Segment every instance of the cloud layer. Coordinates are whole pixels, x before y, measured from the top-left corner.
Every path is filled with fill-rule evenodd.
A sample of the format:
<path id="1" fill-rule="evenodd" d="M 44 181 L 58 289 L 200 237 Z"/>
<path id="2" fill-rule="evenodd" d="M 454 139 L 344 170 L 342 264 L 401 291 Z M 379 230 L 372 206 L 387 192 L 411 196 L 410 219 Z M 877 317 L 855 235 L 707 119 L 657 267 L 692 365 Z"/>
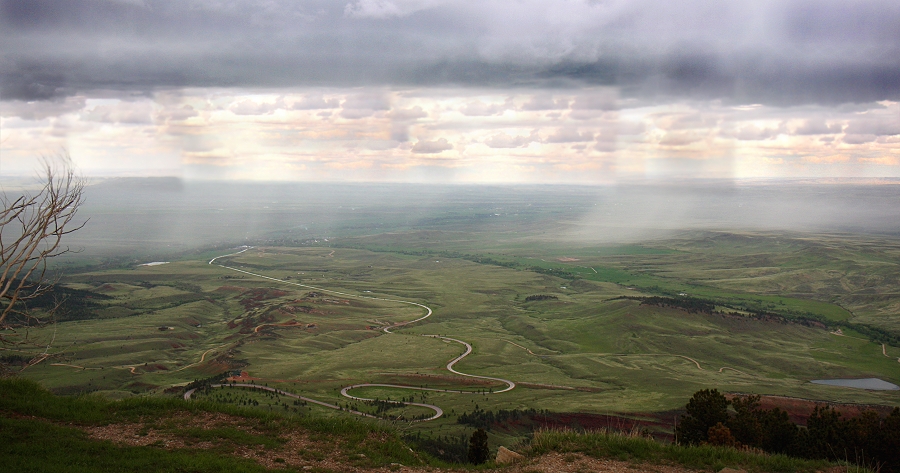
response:
<path id="1" fill-rule="evenodd" d="M 110 175 L 176 175 L 199 178 L 512 182 L 607 182 L 629 177 L 828 177 L 900 176 L 900 2 L 815 0 L 558 0 L 485 0 L 473 3 L 438 0 L 244 0 L 0 0 L 0 146 L 4 173 L 30 172 L 33 157 L 67 148 L 87 173 Z"/>
<path id="2" fill-rule="evenodd" d="M 900 3 L 890 0 L 853 2 L 830 0 L 675 0 L 664 2 L 645 0 L 597 0 L 448 2 L 436 0 L 265 1 L 101 0 L 2 0 L 0 79 L 2 99 L 33 100 L 85 94 L 106 90 L 143 94 L 166 88 L 199 87 L 415 86 L 538 87 L 616 86 L 624 97 L 658 101 L 680 98 L 775 105 L 825 104 L 899 99 L 900 91 Z M 472 105 L 473 114 L 493 112 Z"/>
<path id="3" fill-rule="evenodd" d="M 86 173 L 112 175 L 157 174 L 201 178 L 300 180 L 348 180 L 608 183 L 623 178 L 880 177 L 900 175 L 900 102 L 884 101 L 841 108 L 813 105 L 800 107 L 728 106 L 717 99 L 648 105 L 634 99 L 617 99 L 610 88 L 516 90 L 499 93 L 496 89 L 422 88 L 389 91 L 379 87 L 363 88 L 307 89 L 250 94 L 242 89 L 188 89 L 126 99 L 77 96 L 61 101 L 4 101 L 2 121 L 3 171 L 30 173 L 34 157 L 68 148 Z M 470 114 L 473 104 L 492 113 Z"/>

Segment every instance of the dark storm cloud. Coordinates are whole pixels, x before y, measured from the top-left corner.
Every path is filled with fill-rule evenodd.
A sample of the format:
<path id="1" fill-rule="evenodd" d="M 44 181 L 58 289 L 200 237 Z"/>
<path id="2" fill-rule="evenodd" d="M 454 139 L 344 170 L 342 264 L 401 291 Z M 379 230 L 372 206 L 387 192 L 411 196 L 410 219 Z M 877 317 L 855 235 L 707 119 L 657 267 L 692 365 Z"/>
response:
<path id="1" fill-rule="evenodd" d="M 0 58 L 0 96 L 5 100 L 48 100 L 101 89 L 143 93 L 162 88 L 196 87 L 409 86 L 577 87 L 587 85 L 608 85 L 620 88 L 621 96 L 650 100 L 695 98 L 779 105 L 808 103 L 829 104 L 900 99 L 900 3 L 893 0 L 871 1 L 668 1 L 626 0 L 541 2 L 536 0 L 467 2 L 443 2 L 438 0 L 250 1 L 0 0 L 0 39 L 4 45 Z M 552 109 L 550 102 L 533 106 Z"/>

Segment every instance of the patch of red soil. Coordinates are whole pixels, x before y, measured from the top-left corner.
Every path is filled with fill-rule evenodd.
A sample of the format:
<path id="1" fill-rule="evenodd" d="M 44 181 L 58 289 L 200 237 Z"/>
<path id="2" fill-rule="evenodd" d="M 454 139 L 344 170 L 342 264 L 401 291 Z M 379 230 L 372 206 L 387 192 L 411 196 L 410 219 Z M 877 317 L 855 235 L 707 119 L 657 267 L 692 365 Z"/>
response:
<path id="1" fill-rule="evenodd" d="M 188 332 L 184 332 L 178 334 L 174 336 L 174 338 L 179 339 L 189 339 L 191 340 L 199 338 L 200 336 L 194 333 Z"/>
<path id="2" fill-rule="evenodd" d="M 246 310 L 262 306 L 261 301 L 282 297 L 288 294 L 287 292 L 281 290 L 269 288 L 256 288 L 245 291 L 241 294 L 242 298 L 240 302 Z"/>
<path id="3" fill-rule="evenodd" d="M 521 382 L 517 382 L 517 386 L 526 387 L 532 389 L 564 390 L 586 392 L 601 392 L 605 390 L 603 388 L 587 387 L 574 387 L 553 385 Z"/>
<path id="4" fill-rule="evenodd" d="M 660 412 L 658 413 L 628 413 L 620 415 L 610 415 L 586 413 L 557 413 L 535 414 L 512 421 L 500 426 L 513 430 L 517 427 L 526 427 L 548 429 L 609 430 L 624 432 L 629 432 L 647 430 L 657 439 L 672 440 L 674 436 L 670 433 L 674 427 L 674 420 L 677 414 L 673 412 Z"/>
<path id="5" fill-rule="evenodd" d="M 246 317 L 242 319 L 235 319 L 230 321 L 227 325 L 228 329 L 240 328 L 238 333 L 243 334 L 247 334 L 252 333 L 257 324 L 255 320 L 251 317 Z"/>
<path id="6" fill-rule="evenodd" d="M 263 299 L 269 299 L 287 296 L 288 292 L 282 290 L 271 288 L 257 288 L 246 292 L 253 294 L 253 297 L 259 297 Z"/>
<path id="7" fill-rule="evenodd" d="M 336 299 L 324 298 L 326 299 L 322 299 L 322 301 L 327 303 L 336 304 L 351 305 L 351 301 L 350 300 L 342 299 Z"/>
<path id="8" fill-rule="evenodd" d="M 307 328 L 307 324 L 303 324 L 293 319 L 288 321 L 280 323 L 272 323 L 262 324 L 254 328 L 254 332 L 258 333 L 268 328 L 277 328 L 279 327 L 290 328 L 294 327 L 299 328 Z"/>
<path id="9" fill-rule="evenodd" d="M 493 386 L 498 384 L 489 381 L 446 375 L 416 374 L 390 374 L 391 377 L 398 379 L 427 380 L 425 381 L 449 381 L 455 384 L 483 386 Z"/>
<path id="10" fill-rule="evenodd" d="M 680 466 L 657 464 L 643 464 L 606 458 L 594 458 L 578 453 L 560 453 L 555 452 L 518 462 L 510 467 L 504 468 L 500 467 L 485 471 L 503 471 L 509 473 L 546 473 L 569 472 L 620 473 L 695 473 L 697 470 L 690 470 Z"/>
<path id="11" fill-rule="evenodd" d="M 844 418 L 851 418 L 859 416 L 863 411 L 872 410 L 883 416 L 887 416 L 892 411 L 893 407 L 881 405 L 851 404 L 826 402 L 806 399 L 780 396 L 762 395 L 760 401 L 760 408 L 769 410 L 777 407 L 787 412 L 791 421 L 800 425 L 805 425 L 814 408 L 819 405 L 827 405 L 833 407 Z M 730 393 L 725 396 L 731 398 L 743 396 L 742 394 Z"/>
<path id="12" fill-rule="evenodd" d="M 262 378 L 251 377 L 248 372 L 242 370 L 238 376 L 232 376 L 225 379 L 226 382 L 246 383 L 252 381 L 262 381 Z"/>
<path id="13" fill-rule="evenodd" d="M 217 289 L 216 290 L 216 291 L 227 292 L 238 292 L 242 293 L 247 290 L 246 289 L 246 288 L 235 286 L 231 286 L 225 285 L 227 286 L 222 286 Z"/>
<path id="14" fill-rule="evenodd" d="M 287 306 L 280 308 L 283 310 L 291 314 L 299 312 L 303 313 L 324 315 L 327 313 L 325 312 L 306 305 L 301 305 L 299 306 Z"/>

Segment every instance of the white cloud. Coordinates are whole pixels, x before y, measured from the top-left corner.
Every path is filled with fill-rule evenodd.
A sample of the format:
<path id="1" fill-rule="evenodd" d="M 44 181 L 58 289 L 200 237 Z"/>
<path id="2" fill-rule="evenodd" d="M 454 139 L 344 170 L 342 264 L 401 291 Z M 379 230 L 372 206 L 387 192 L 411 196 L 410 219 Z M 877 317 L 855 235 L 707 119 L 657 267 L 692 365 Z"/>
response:
<path id="1" fill-rule="evenodd" d="M 858 145 L 873 142 L 879 137 L 874 134 L 846 134 L 842 139 L 843 143 L 848 144 L 854 145 Z"/>
<path id="2" fill-rule="evenodd" d="M 425 118 L 429 115 L 419 106 L 417 106 L 407 109 L 395 109 L 391 111 L 387 114 L 388 117 L 395 120 L 401 120 L 405 121 L 409 120 L 413 120 L 421 118 Z"/>
<path id="3" fill-rule="evenodd" d="M 878 165 L 887 166 L 900 166 L 900 158 L 896 157 L 888 156 L 883 157 L 869 158 L 859 158 L 856 160 L 862 163 Z"/>
<path id="4" fill-rule="evenodd" d="M 619 109 L 616 91 L 610 90 L 605 90 L 592 93 L 587 93 L 578 97 L 572 105 L 572 110 L 591 110 L 610 111 Z"/>
<path id="5" fill-rule="evenodd" d="M 827 134 L 840 133 L 843 127 L 838 123 L 828 123 L 823 119 L 807 119 L 799 126 L 794 129 L 793 134 L 800 135 L 812 135 Z"/>
<path id="6" fill-rule="evenodd" d="M 777 137 L 781 133 L 783 132 L 783 125 L 774 128 L 762 127 L 751 124 L 750 125 L 742 126 L 730 135 L 740 140 L 745 141 L 754 141 L 765 140 Z"/>
<path id="7" fill-rule="evenodd" d="M 612 152 L 618 149 L 616 141 L 598 141 L 593 148 L 597 151 L 604 152 Z"/>
<path id="8" fill-rule="evenodd" d="M 849 134 L 872 134 L 882 136 L 900 135 L 900 114 L 895 111 L 889 115 L 873 116 L 852 120 L 848 126 L 844 131 Z"/>
<path id="9" fill-rule="evenodd" d="M 826 164 L 841 163 L 846 162 L 850 160 L 850 156 L 839 154 L 834 155 L 818 156 L 806 156 L 800 159 L 804 162 L 818 164 Z"/>
<path id="10" fill-rule="evenodd" d="M 27 120 L 40 120 L 50 117 L 54 117 L 69 113 L 75 112 L 84 108 L 86 101 L 85 97 L 81 96 L 77 96 L 55 101 L 34 101 L 30 102 L 14 100 L 15 101 L 5 101 L 0 104 L 0 116 L 9 117 L 17 117 Z"/>
<path id="11" fill-rule="evenodd" d="M 603 89 L 503 90 L 458 88 L 389 90 L 384 88 L 322 88 L 318 86 L 277 95 L 237 89 L 192 89 L 137 98 L 89 97 L 38 109 L 27 103 L 16 103 L 16 113 L 29 110 L 32 116 L 52 114 L 39 121 L 3 115 L 0 140 L 6 169 L 15 169 L 18 156 L 37 156 L 55 147 L 66 146 L 89 174 L 108 164 L 119 173 L 128 168 L 139 174 L 148 167 L 146 156 L 168 156 L 167 169 L 203 163 L 222 169 L 224 178 L 294 179 L 296 166 L 308 166 L 303 179 L 351 179 L 341 174 L 316 174 L 325 169 L 355 169 L 352 179 L 387 180 L 396 178 L 383 173 L 385 169 L 404 169 L 421 179 L 439 178 L 440 169 L 417 175 L 423 166 L 435 166 L 437 161 L 451 162 L 460 182 L 514 181 L 522 177 L 514 169 L 543 169 L 561 163 L 550 180 L 589 179 L 577 171 L 599 162 L 616 176 L 645 176 L 649 169 L 660 175 L 682 175 L 685 168 L 703 177 L 756 176 L 767 163 L 762 157 L 785 158 L 785 165 L 763 171 L 773 176 L 839 175 L 864 163 L 855 159 L 900 155 L 900 135 L 892 133 L 900 111 L 896 103 L 888 102 L 877 107 L 866 104 L 844 110 L 827 107 L 754 107 L 740 110 L 717 101 L 647 104 L 603 111 L 613 94 Z M 564 107 L 561 113 L 525 110 L 573 106 L 599 115 L 588 121 L 577 119 Z M 496 109 L 511 106 L 505 114 L 466 116 L 458 112 L 466 106 Z M 876 174 L 891 175 L 897 168 L 873 165 L 867 169 Z M 277 116 L 255 118 L 233 113 L 270 114 L 283 105 Z M 158 126 L 119 126 L 130 123 L 146 123 L 149 115 Z M 850 157 L 849 162 L 835 159 L 837 155 Z"/>
<path id="12" fill-rule="evenodd" d="M 279 109 L 283 109 L 285 106 L 283 97 L 279 97 L 274 102 L 258 102 L 252 99 L 248 99 L 242 100 L 229 107 L 229 110 L 236 115 L 263 115 L 270 114 Z"/>
<path id="13" fill-rule="evenodd" d="M 141 102 L 120 102 L 112 104 L 104 104 L 98 105 L 86 110 L 82 114 L 82 118 L 89 121 L 124 124 L 148 124 L 152 123 L 152 105 L 148 102 L 143 101 Z"/>
<path id="14" fill-rule="evenodd" d="M 536 94 L 519 108 L 524 111 L 536 111 L 559 110 L 564 110 L 569 108 L 569 99 L 561 98 L 554 99 L 552 95 Z"/>
<path id="15" fill-rule="evenodd" d="M 559 128 L 556 132 L 547 137 L 546 142 L 553 143 L 560 143 L 583 142 L 593 141 L 594 137 L 594 134 L 590 132 L 579 132 L 577 128 L 571 127 Z"/>
<path id="16" fill-rule="evenodd" d="M 308 110 L 331 109 L 337 108 L 340 104 L 339 100 L 335 98 L 326 99 L 321 95 L 304 95 L 301 99 L 296 101 L 291 105 L 291 109 L 296 110 Z"/>
<path id="17" fill-rule="evenodd" d="M 184 104 L 186 105 L 167 107 L 157 114 L 157 119 L 164 121 L 168 120 L 177 121 L 181 121 L 193 117 L 198 116 L 198 112 L 190 104 Z"/>
<path id="18" fill-rule="evenodd" d="M 572 103 L 570 116 L 575 119 L 586 120 L 602 116 L 613 113 L 619 110 L 618 97 L 618 91 L 611 89 L 603 89 L 599 90 L 586 91 L 575 98 L 575 101 Z"/>
<path id="19" fill-rule="evenodd" d="M 351 95 L 347 97 L 341 105 L 342 109 L 341 114 L 343 118 L 355 119 L 369 117 L 380 111 L 390 110 L 390 99 L 386 93 L 380 92 L 365 92 Z"/>
<path id="20" fill-rule="evenodd" d="M 500 133 L 490 137 L 486 140 L 484 142 L 488 147 L 496 149 L 509 148 L 516 148 L 528 146 L 531 142 L 539 141 L 539 138 L 533 134 L 529 136 L 512 136 L 506 133 Z"/>
<path id="21" fill-rule="evenodd" d="M 418 140 L 413 146 L 411 150 L 413 153 L 422 154 L 437 154 L 454 148 L 445 138 L 441 138 L 431 141 Z"/>
<path id="22" fill-rule="evenodd" d="M 671 132 L 666 132 L 659 142 L 660 145 L 669 146 L 684 146 L 701 141 L 706 137 L 695 132 L 687 131 L 669 131 Z"/>
<path id="23" fill-rule="evenodd" d="M 483 116 L 490 116 L 502 114 L 505 111 L 514 108 L 510 100 L 508 100 L 503 103 L 485 103 L 479 100 L 477 100 L 465 104 L 459 110 L 463 115 L 472 117 Z"/>

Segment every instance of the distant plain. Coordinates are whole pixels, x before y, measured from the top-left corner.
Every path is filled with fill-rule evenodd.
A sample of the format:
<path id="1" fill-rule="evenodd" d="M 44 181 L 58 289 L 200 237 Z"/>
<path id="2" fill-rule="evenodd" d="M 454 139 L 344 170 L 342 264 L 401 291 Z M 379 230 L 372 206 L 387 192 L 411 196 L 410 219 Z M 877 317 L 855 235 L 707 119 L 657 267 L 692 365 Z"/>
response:
<path id="1" fill-rule="evenodd" d="M 424 393 L 386 388 L 358 388 L 353 395 L 397 399 L 410 396 L 445 409 L 445 418 L 413 427 L 431 432 L 455 433 L 455 416 L 475 409 L 544 409 L 556 412 L 623 413 L 672 411 L 682 406 L 693 392 L 704 388 L 789 396 L 826 401 L 900 405 L 898 391 L 869 391 L 811 384 L 812 379 L 871 377 L 900 382 L 900 347 L 846 327 L 875 327 L 881 334 L 900 335 L 900 247 L 895 186 L 694 186 L 686 188 L 509 188 L 389 186 L 249 185 L 217 193 L 208 185 L 146 179 L 140 186 L 113 181 L 90 187 L 84 215 L 92 220 L 71 244 L 84 250 L 58 262 L 64 286 L 110 296 L 96 301 L 91 317 L 49 325 L 30 334 L 41 346 L 19 348 L 31 356 L 46 349 L 53 356 L 21 373 L 60 393 L 99 392 L 108 396 L 179 395 L 178 385 L 231 370 L 243 371 L 259 382 L 332 403 L 350 404 L 338 392 L 342 386 L 365 382 L 485 390 L 486 394 Z M 512 379 L 519 385 L 509 393 L 490 394 L 499 384 L 463 382 L 444 368 L 463 348 L 422 334 L 439 334 L 471 342 L 475 352 L 456 366 L 461 372 Z M 697 297 L 715 302 L 722 313 L 707 314 L 643 303 L 639 297 Z M 293 285 L 289 282 L 352 294 L 417 302 L 435 310 L 430 318 L 387 334 L 380 327 L 421 317 L 424 310 L 415 306 L 343 296 Z M 232 253 L 242 244 L 255 248 L 216 262 L 288 282 L 265 280 L 207 263 L 212 257 Z M 348 415 L 308 406 L 315 415 Z M 784 316 L 780 318 L 751 317 L 753 310 Z M 395 409 L 409 416 L 425 412 L 419 408 Z M 152 261 L 171 261 L 159 266 L 139 266 Z M 798 323 L 797 316 L 822 324 Z"/>

